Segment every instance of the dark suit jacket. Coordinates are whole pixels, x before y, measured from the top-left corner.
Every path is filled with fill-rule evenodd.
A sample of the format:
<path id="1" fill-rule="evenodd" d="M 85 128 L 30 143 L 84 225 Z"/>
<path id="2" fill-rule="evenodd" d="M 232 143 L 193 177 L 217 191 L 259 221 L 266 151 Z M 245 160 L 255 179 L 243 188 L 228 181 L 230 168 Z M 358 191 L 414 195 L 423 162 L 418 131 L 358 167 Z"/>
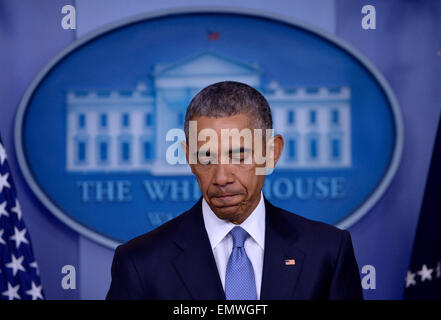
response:
<path id="1" fill-rule="evenodd" d="M 117 247 L 112 264 L 112 281 L 106 299 L 226 299 L 203 220 L 201 198 L 191 209 L 154 230 Z M 363 299 L 359 272 L 349 233 L 329 225 L 304 218 L 274 206 L 265 197 L 266 219 L 265 244 L 261 299 Z M 285 259 L 295 259 L 295 265 L 285 265 Z"/>

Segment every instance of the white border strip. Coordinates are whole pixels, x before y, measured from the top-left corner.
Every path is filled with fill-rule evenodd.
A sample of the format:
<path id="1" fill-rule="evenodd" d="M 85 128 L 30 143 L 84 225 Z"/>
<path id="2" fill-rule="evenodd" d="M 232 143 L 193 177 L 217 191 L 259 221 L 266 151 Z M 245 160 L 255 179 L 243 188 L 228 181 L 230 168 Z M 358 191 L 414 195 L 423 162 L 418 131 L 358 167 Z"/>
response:
<path id="1" fill-rule="evenodd" d="M 403 133 L 403 124 L 398 102 L 389 85 L 381 73 L 369 62 L 367 58 L 344 41 L 329 33 L 310 25 L 282 15 L 259 11 L 261 10 L 228 7 L 209 6 L 205 7 L 193 7 L 161 10 L 124 19 L 118 22 L 109 24 L 85 35 L 72 43 L 54 57 L 39 73 L 34 79 L 26 91 L 21 101 L 16 115 L 14 131 L 15 135 L 15 146 L 18 162 L 25 179 L 36 196 L 57 218 L 77 232 L 107 247 L 114 248 L 121 243 L 108 238 L 88 228 L 71 218 L 56 206 L 40 188 L 32 175 L 27 163 L 22 146 L 22 126 L 27 106 L 36 88 L 54 66 L 70 53 L 87 42 L 105 33 L 145 20 L 176 14 L 215 13 L 238 14 L 264 18 L 281 22 L 303 29 L 327 40 L 346 51 L 359 61 L 376 79 L 381 85 L 391 105 L 396 127 L 395 133 L 396 141 L 391 162 L 386 174 L 380 184 L 368 199 L 351 215 L 337 224 L 337 227 L 344 229 L 349 227 L 366 214 L 375 204 L 379 200 L 390 184 L 398 168 L 402 154 L 404 140 Z"/>

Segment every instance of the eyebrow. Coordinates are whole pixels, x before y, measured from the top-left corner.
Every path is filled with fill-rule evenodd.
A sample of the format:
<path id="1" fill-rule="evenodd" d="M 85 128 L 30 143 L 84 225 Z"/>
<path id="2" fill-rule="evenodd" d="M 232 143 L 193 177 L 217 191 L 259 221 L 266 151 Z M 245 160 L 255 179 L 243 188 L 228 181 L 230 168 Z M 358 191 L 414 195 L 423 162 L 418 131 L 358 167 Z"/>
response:
<path id="1" fill-rule="evenodd" d="M 229 152 L 230 155 L 234 153 L 241 153 L 250 152 L 253 150 L 250 148 L 241 147 L 239 148 L 230 149 Z M 195 157 L 198 157 L 200 153 L 200 151 L 193 153 Z M 206 153 L 207 154 L 211 156 L 212 154 L 211 154 L 208 149 Z M 213 156 L 217 156 L 217 154 L 215 153 L 213 153 Z M 202 152 L 202 155 L 204 155 L 204 152 Z"/>
<path id="2" fill-rule="evenodd" d="M 253 149 L 249 148 L 239 147 L 241 148 L 237 148 L 229 150 L 229 152 L 230 154 L 235 153 L 240 153 L 249 152 Z"/>

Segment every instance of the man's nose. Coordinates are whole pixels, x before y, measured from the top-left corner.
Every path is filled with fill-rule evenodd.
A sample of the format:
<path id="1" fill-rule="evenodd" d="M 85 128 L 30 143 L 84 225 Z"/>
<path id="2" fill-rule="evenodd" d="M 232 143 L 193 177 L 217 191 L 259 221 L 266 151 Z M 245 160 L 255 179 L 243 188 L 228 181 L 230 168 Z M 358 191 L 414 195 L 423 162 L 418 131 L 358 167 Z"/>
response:
<path id="1" fill-rule="evenodd" d="M 220 186 L 235 182 L 234 181 L 234 177 L 231 171 L 231 166 L 228 164 L 217 164 L 215 167 L 214 179 L 213 183 L 216 185 L 220 185 Z"/>

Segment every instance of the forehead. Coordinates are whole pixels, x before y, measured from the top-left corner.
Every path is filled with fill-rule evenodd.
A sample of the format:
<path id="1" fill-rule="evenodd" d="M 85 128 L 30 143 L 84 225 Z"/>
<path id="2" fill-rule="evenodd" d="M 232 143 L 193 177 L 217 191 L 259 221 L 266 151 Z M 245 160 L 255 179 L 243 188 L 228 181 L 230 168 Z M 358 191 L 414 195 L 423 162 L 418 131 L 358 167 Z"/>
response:
<path id="1" fill-rule="evenodd" d="M 254 117 L 249 113 L 240 113 L 232 116 L 222 117 L 215 118 L 217 117 L 198 116 L 193 118 L 192 120 L 197 122 L 197 130 L 195 138 L 198 148 L 203 146 L 212 150 L 226 148 L 225 151 L 232 149 L 238 148 L 239 146 L 244 148 L 243 151 L 248 151 L 253 150 L 253 141 L 255 140 L 254 125 Z M 214 134 L 218 138 L 216 139 L 210 138 Z M 224 132 L 227 136 L 222 136 Z M 237 138 L 233 138 L 234 135 Z M 226 140 L 224 139 L 230 137 Z"/>
<path id="2" fill-rule="evenodd" d="M 204 129 L 210 128 L 214 130 L 220 134 L 221 129 L 236 129 L 240 130 L 246 128 L 252 129 L 254 128 L 252 119 L 252 115 L 248 113 L 240 113 L 232 116 L 222 117 L 211 117 L 201 116 L 195 117 L 191 120 L 197 121 L 197 130 L 198 132 Z"/>

